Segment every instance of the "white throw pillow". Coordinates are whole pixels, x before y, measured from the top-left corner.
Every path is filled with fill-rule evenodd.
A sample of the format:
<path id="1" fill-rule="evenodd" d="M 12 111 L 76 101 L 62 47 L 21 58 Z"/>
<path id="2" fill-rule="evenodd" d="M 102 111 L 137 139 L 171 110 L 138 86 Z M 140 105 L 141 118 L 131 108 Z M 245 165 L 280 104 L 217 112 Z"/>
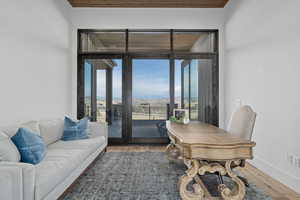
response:
<path id="1" fill-rule="evenodd" d="M 20 160 L 20 154 L 17 148 L 11 140 L 6 134 L 0 132 L 0 162 L 3 161 L 15 162 L 19 162 Z"/>
<path id="2" fill-rule="evenodd" d="M 18 125 L 2 128 L 1 129 L 7 136 L 11 137 L 15 135 L 19 128 L 25 128 L 34 133 L 38 135 L 40 135 L 40 131 L 38 122 L 36 121 L 31 121 Z"/>
<path id="3" fill-rule="evenodd" d="M 48 145 L 60 140 L 63 134 L 64 128 L 64 121 L 61 119 L 58 119 L 54 120 L 44 120 L 39 122 L 40 134 L 42 138 L 46 145 Z"/>

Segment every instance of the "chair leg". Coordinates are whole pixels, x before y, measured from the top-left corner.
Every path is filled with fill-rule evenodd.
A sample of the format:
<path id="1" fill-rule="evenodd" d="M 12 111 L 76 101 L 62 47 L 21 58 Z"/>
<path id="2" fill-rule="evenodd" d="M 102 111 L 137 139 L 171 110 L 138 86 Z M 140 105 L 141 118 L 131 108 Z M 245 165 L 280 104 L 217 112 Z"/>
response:
<path id="1" fill-rule="evenodd" d="M 238 177 L 245 185 L 245 186 L 249 188 L 250 186 L 248 180 L 246 178 L 239 176 Z M 218 176 L 218 180 L 219 184 L 224 184 L 223 177 L 223 176 L 218 173 L 215 174 Z"/>
<path id="2" fill-rule="evenodd" d="M 246 187 L 250 187 L 248 180 L 246 178 L 239 176 L 238 177 L 242 182 L 243 180 L 243 184 L 244 183 Z"/>
<path id="3" fill-rule="evenodd" d="M 221 174 L 220 173 L 216 173 L 217 177 L 218 175 L 218 180 L 219 184 L 224 184 L 223 178 Z"/>

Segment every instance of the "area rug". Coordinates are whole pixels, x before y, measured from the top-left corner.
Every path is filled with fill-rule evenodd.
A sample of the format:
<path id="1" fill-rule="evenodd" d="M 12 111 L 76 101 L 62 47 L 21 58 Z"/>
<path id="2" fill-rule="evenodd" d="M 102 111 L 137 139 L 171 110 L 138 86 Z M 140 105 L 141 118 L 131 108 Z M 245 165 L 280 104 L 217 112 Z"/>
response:
<path id="1" fill-rule="evenodd" d="M 97 160 L 94 166 L 93 166 L 82 175 L 71 189 L 66 194 L 63 199 L 68 200 L 180 200 L 179 193 L 177 187 L 178 178 L 183 175 L 186 168 L 181 164 L 168 161 L 164 152 L 106 152 L 101 158 Z M 254 185 L 250 183 L 250 187 L 247 190 L 245 200 L 271 200 L 271 197 L 268 196 L 261 190 Z M 207 175 L 201 179 L 208 187 L 211 194 L 218 194 L 215 187 L 212 186 L 216 184 L 217 178 L 215 175 Z M 230 180 L 224 177 L 225 184 L 230 184 Z"/>

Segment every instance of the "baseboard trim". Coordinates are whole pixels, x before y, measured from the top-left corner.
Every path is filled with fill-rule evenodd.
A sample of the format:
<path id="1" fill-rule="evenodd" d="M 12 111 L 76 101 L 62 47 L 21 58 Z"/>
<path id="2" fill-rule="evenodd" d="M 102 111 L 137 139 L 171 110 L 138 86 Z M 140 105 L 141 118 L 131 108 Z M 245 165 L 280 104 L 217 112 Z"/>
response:
<path id="1" fill-rule="evenodd" d="M 282 170 L 277 168 L 273 165 L 260 158 L 259 156 L 255 156 L 254 160 L 248 162 L 257 168 L 262 171 L 266 174 L 277 180 L 290 188 L 296 192 L 300 194 L 300 178 L 294 176 Z"/>

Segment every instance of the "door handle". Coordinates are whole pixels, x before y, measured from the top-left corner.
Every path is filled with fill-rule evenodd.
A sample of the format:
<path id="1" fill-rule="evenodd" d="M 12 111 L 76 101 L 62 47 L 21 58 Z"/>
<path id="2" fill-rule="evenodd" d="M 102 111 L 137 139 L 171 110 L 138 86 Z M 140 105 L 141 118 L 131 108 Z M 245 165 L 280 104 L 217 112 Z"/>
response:
<path id="1" fill-rule="evenodd" d="M 111 109 L 107 109 L 106 112 L 106 120 L 109 126 L 110 125 L 112 124 L 112 120 Z"/>

